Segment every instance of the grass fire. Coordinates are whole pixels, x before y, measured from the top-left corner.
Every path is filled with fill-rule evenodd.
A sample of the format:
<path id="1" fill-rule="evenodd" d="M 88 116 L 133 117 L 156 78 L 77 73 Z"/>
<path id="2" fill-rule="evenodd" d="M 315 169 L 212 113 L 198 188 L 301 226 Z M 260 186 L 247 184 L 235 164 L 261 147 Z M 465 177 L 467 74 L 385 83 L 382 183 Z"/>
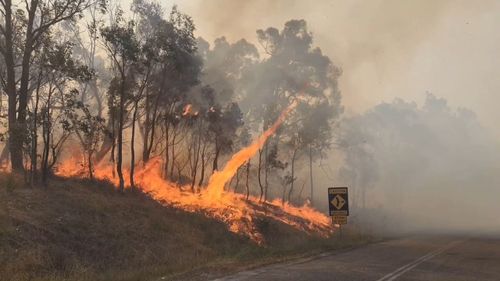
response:
<path id="1" fill-rule="evenodd" d="M 134 181 L 138 188 L 149 194 L 157 201 L 191 212 L 200 212 L 223 222 L 227 224 L 230 231 L 247 236 L 258 243 L 264 242 L 261 234 L 256 230 L 253 220 L 258 216 L 269 217 L 311 234 L 315 234 L 327 237 L 333 232 L 330 220 L 327 216 L 307 205 L 297 207 L 279 199 L 264 203 L 264 206 L 256 207 L 262 205 L 261 200 L 253 196 L 245 197 L 230 190 L 225 192 L 224 188 L 235 175 L 240 167 L 246 163 L 262 148 L 269 137 L 273 135 L 298 102 L 294 101 L 283 111 L 273 125 L 247 147 L 243 148 L 234 154 L 221 171 L 215 171 L 208 181 L 208 186 L 196 192 L 191 192 L 189 186 L 184 186 L 165 180 L 160 169 L 163 165 L 160 157 L 155 158 L 142 165 L 138 166 Z M 55 174 L 64 177 L 80 177 L 88 175 L 85 168 L 84 156 L 81 160 L 70 158 L 64 161 L 57 167 Z M 108 164 L 97 165 L 94 175 L 97 179 L 111 181 L 118 187 L 119 181 L 113 172 L 114 167 Z M 191 108 L 186 105 L 183 115 Z M 125 170 L 125 175 L 129 176 L 131 171 Z M 130 182 L 126 182 L 126 186 L 130 187 Z"/>

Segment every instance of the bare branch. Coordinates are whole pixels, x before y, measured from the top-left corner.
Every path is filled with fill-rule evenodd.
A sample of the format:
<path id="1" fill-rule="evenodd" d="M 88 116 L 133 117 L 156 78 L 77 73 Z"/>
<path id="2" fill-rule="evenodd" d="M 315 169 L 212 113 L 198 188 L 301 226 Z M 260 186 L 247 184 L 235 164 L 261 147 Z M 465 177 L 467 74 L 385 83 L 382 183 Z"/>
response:
<path id="1" fill-rule="evenodd" d="M 5 37 L 5 30 L 2 24 L 0 24 L 0 31 Z"/>
<path id="2" fill-rule="evenodd" d="M 28 1 L 29 0 L 24 0 L 25 6 L 26 11 L 30 11 L 30 7 Z M 37 3 L 33 3 L 34 2 L 37 0 L 32 0 L 32 2 L 32 4 L 36 4 Z"/>
<path id="3" fill-rule="evenodd" d="M 48 29 L 52 26 L 63 21 L 71 19 L 77 14 L 81 12 L 90 6 L 91 2 L 86 3 L 86 0 L 79 0 L 76 4 L 74 0 L 67 0 L 64 6 L 60 9 L 56 9 L 55 5 L 56 1 L 53 5 L 53 8 L 56 12 L 51 20 L 44 23 L 43 20 L 43 14 L 42 17 L 41 23 L 39 27 L 33 30 L 33 34 L 35 41 L 38 40 L 41 35 Z"/>
<path id="4" fill-rule="evenodd" d="M 3 88 L 6 88 L 7 86 L 6 81 L 3 75 L 0 74 L 0 83 L 1 83 Z"/>

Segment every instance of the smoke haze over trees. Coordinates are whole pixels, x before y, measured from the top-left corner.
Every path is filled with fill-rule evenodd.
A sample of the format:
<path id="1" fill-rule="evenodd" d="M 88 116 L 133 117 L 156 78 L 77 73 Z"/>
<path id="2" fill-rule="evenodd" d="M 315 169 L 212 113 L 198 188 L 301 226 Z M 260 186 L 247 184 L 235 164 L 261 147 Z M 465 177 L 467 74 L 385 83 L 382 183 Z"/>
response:
<path id="1" fill-rule="evenodd" d="M 387 227 L 393 217 L 398 217 L 398 227 L 390 230 L 414 230 L 424 225 L 435 230 L 442 229 L 468 230 L 472 226 L 480 231 L 498 230 L 497 205 L 494 198 L 499 196 L 498 185 L 500 181 L 497 172 L 499 165 L 498 141 L 478 121 L 474 112 L 463 108 L 451 109 L 445 100 L 428 93 L 424 104 L 419 106 L 415 103 L 397 99 L 390 103 L 382 103 L 362 114 L 347 118 L 341 122 L 339 148 L 343 153 L 344 160 L 337 176 L 337 180 L 352 187 L 354 204 L 376 211 L 387 212 L 390 218 L 380 221 L 380 227 Z"/>

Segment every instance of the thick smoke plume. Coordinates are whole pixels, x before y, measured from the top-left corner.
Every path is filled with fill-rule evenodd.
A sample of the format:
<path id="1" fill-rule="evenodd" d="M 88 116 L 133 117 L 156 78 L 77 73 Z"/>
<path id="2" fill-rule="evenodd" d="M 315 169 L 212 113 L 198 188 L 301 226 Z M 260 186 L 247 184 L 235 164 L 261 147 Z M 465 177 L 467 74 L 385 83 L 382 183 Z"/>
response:
<path id="1" fill-rule="evenodd" d="M 449 107 L 444 99 L 428 94 L 425 102 L 422 106 L 399 99 L 378 105 L 364 113 L 344 120 L 341 126 L 340 147 L 345 158 L 335 181 L 351 186 L 353 205 L 357 207 L 360 220 L 381 231 L 399 232 L 420 230 L 488 232 L 500 230 L 500 222 L 497 215 L 500 209 L 496 201 L 500 193 L 497 187 L 500 182 L 498 171 L 500 165 L 497 140 L 479 123 L 474 112 L 462 108 L 454 109 Z"/>

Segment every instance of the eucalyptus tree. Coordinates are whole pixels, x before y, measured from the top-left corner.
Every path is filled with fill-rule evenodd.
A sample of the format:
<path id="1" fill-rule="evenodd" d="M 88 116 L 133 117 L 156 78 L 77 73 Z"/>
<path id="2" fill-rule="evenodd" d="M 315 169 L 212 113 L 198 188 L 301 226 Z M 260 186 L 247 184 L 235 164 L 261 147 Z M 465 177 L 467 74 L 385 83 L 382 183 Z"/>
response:
<path id="1" fill-rule="evenodd" d="M 279 151 L 288 147 L 293 151 L 280 162 L 287 163 L 290 156 L 294 162 L 297 156 L 306 154 L 297 152 L 307 150 L 310 162 L 310 178 L 311 198 L 313 194 L 312 161 L 327 149 L 334 120 L 343 112 L 340 103 L 340 93 L 337 86 L 337 81 L 341 72 L 333 63 L 318 47 L 313 47 L 313 37 L 304 20 L 291 20 L 286 22 L 282 30 L 272 27 L 257 31 L 257 37 L 266 55 L 264 59 L 251 70 L 252 78 L 246 81 L 244 102 L 250 109 L 261 130 L 266 130 L 281 112 L 294 100 L 300 100 L 295 112 L 283 125 L 283 128 L 265 144 L 263 151 L 266 157 L 259 157 L 260 160 L 265 159 L 264 166 L 266 172 L 270 166 L 279 163 L 275 158 L 280 156 Z M 276 145 L 276 148 L 267 148 L 271 144 Z M 289 182 L 293 183 L 295 179 L 295 174 Z M 283 147 L 284 142 L 289 144 Z M 273 150 L 273 155 L 268 153 Z M 277 155 L 274 150 L 278 150 Z"/>
<path id="2" fill-rule="evenodd" d="M 243 80 L 248 79 L 249 69 L 259 63 L 259 53 L 256 47 L 244 39 L 239 40 L 234 43 L 229 43 L 224 36 L 215 40 L 212 48 L 209 43 L 202 38 L 198 38 L 198 53 L 203 59 L 203 66 L 201 78 L 202 83 L 210 86 L 213 90 L 213 103 L 217 105 L 213 107 L 210 125 L 210 139 L 206 140 L 213 145 L 212 162 L 212 172 L 216 171 L 219 167 L 220 158 L 226 154 L 230 153 L 236 148 L 240 148 L 249 144 L 251 137 L 250 128 L 248 125 L 244 127 L 243 121 L 248 113 L 241 102 L 243 88 L 241 86 Z M 247 194 L 249 194 L 249 174 L 245 179 Z M 240 168 L 236 175 L 236 189 L 239 183 Z M 250 172 L 250 160 L 246 165 L 247 172 Z"/>
<path id="3" fill-rule="evenodd" d="M 38 156 L 37 150 L 38 128 L 40 124 L 42 131 L 42 139 L 43 145 L 41 159 L 42 181 L 46 183 L 51 170 L 56 163 L 65 142 L 70 136 L 72 131 L 68 122 L 69 115 L 66 114 L 68 109 L 68 102 L 78 91 L 72 86 L 76 83 L 87 81 L 92 77 L 92 71 L 85 65 L 73 58 L 73 45 L 68 42 L 56 42 L 47 37 L 40 50 L 36 52 L 34 58 L 37 64 L 37 75 L 35 80 L 31 85 L 35 94 L 34 100 L 31 107 L 28 110 L 28 124 L 31 134 L 28 135 L 31 140 L 29 148 L 31 152 L 31 165 L 32 181 L 34 181 L 36 176 Z"/>
<path id="4" fill-rule="evenodd" d="M 374 185 L 378 177 L 378 164 L 375 158 L 374 149 L 376 141 L 368 123 L 376 121 L 368 121 L 366 116 L 362 115 L 357 115 L 352 117 L 341 119 L 338 134 L 336 141 L 336 147 L 344 154 L 344 160 L 342 165 L 339 169 L 338 176 L 338 180 L 344 183 L 352 188 L 353 208 L 360 206 L 365 207 L 366 197 L 367 190 Z M 383 131 L 378 128 L 377 130 Z"/>
<path id="5" fill-rule="evenodd" d="M 176 6 L 172 7 L 170 14 L 166 17 L 161 6 L 153 2 L 142 0 L 135 0 L 133 4 L 133 11 L 137 14 L 138 22 L 137 27 L 138 33 L 137 37 L 141 43 L 144 60 L 143 66 L 148 70 L 149 80 L 144 89 L 143 97 L 141 102 L 143 110 L 142 118 L 139 120 L 143 139 L 142 157 L 144 162 L 148 161 L 159 141 L 163 139 L 165 155 L 165 173 L 167 177 L 169 170 L 173 171 L 176 154 L 175 147 L 178 143 L 179 123 L 186 100 L 187 92 L 199 83 L 199 74 L 201 70 L 201 60 L 198 56 L 196 42 L 193 34 L 195 27 L 191 18 L 178 10 Z M 162 137 L 157 136 L 160 128 L 164 133 Z"/>
<path id="6" fill-rule="evenodd" d="M 134 66 L 138 59 L 140 49 L 134 29 L 134 21 L 127 22 L 123 19 L 121 10 L 117 14 L 116 22 L 109 26 L 101 29 L 101 33 L 103 37 L 106 50 L 112 62 L 113 71 L 115 75 L 110 85 L 108 105 L 110 113 L 111 123 L 118 125 L 112 132 L 114 141 L 116 136 L 117 152 L 116 169 L 119 179 L 119 189 L 123 192 L 125 183 L 122 167 L 123 163 L 123 133 L 125 126 L 127 107 L 133 94 L 135 84 L 134 78 L 130 80 Z"/>
<path id="7" fill-rule="evenodd" d="M 87 105 L 92 114 L 96 115 L 100 118 L 104 117 L 106 105 L 105 100 L 105 89 L 111 78 L 106 68 L 106 57 L 102 55 L 102 50 L 100 46 L 100 30 L 105 24 L 105 17 L 108 11 L 105 6 L 93 5 L 88 8 L 84 13 L 80 21 L 70 24 L 64 26 L 64 31 L 68 31 L 65 37 L 74 44 L 73 49 L 73 56 L 89 67 L 94 73 L 91 79 L 79 84 L 79 101 L 84 104 Z"/>
<path id="8" fill-rule="evenodd" d="M 93 5 L 99 5 L 104 8 L 105 0 L 37 0 L 23 1 L 1 0 L 0 5 L 0 52 L 5 62 L 5 90 L 8 97 L 8 109 L 9 145 L 12 168 L 16 171 L 23 171 L 23 145 L 26 141 L 27 135 L 27 127 L 26 120 L 28 112 L 28 104 L 32 90 L 30 86 L 33 77 L 32 62 L 34 52 L 40 47 L 47 35 L 51 33 L 54 28 L 63 22 L 77 20 L 84 10 Z"/>
<path id="9" fill-rule="evenodd" d="M 244 39 L 239 40 L 234 43 L 229 43 L 224 36 L 214 40 L 213 47 L 206 41 L 201 36 L 198 40 L 198 53 L 203 59 L 203 66 L 201 80 L 203 84 L 210 85 L 216 92 L 215 98 L 218 103 L 223 105 L 240 100 L 243 89 L 241 86 L 243 80 L 248 79 L 247 75 L 251 73 L 248 70 L 258 64 L 260 56 L 256 47 L 252 44 Z"/>
<path id="10" fill-rule="evenodd" d="M 94 179 L 94 155 L 103 137 L 106 133 L 105 120 L 97 114 L 93 114 L 89 105 L 85 104 L 81 101 L 81 95 L 77 92 L 73 92 L 74 94 L 67 95 L 65 106 L 63 110 L 65 118 L 63 121 L 65 125 L 65 129 L 76 132 L 79 136 L 79 137 L 85 158 L 89 178 Z"/>
<path id="11" fill-rule="evenodd" d="M 212 168 L 213 173 L 218 170 L 219 160 L 221 153 L 226 153 L 232 151 L 238 128 L 243 125 L 242 114 L 240 109 L 237 103 L 229 103 L 225 108 L 221 108 L 220 105 L 214 106 L 211 109 L 209 120 L 210 123 L 209 128 L 210 134 L 213 138 L 214 150 L 214 154 Z"/>

